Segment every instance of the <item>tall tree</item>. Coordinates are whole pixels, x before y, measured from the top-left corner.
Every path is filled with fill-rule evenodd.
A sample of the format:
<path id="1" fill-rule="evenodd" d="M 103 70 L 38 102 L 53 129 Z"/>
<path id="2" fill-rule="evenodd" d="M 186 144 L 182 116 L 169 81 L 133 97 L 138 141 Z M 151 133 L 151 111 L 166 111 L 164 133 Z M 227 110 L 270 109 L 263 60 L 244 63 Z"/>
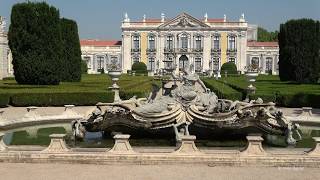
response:
<path id="1" fill-rule="evenodd" d="M 13 68 L 16 81 L 20 84 L 59 84 L 60 78 L 59 70 L 61 66 L 61 40 L 59 11 L 55 8 L 43 2 L 28 2 L 26 3 L 18 3 L 13 6 L 11 14 L 11 22 L 8 34 L 9 44 L 13 57 Z"/>
<path id="2" fill-rule="evenodd" d="M 265 29 L 261 27 L 258 27 L 258 33 L 257 31 L 258 37 L 258 41 L 261 42 L 276 41 L 278 40 L 278 31 L 273 32 L 269 32 Z"/>
<path id="3" fill-rule="evenodd" d="M 63 49 L 62 58 L 61 79 L 63 81 L 70 81 L 68 82 L 76 81 L 80 81 L 81 79 L 81 56 L 80 41 L 79 39 L 77 23 L 74 21 L 69 19 L 63 18 L 61 20 L 61 25 L 62 45 Z"/>
<path id="4" fill-rule="evenodd" d="M 279 75 L 281 80 L 288 81 L 286 80 L 296 81 L 300 83 L 314 83 L 318 81 L 320 77 L 320 30 L 319 21 L 315 21 L 311 19 L 300 19 L 296 20 L 291 20 L 285 23 L 280 25 L 279 42 L 280 53 L 279 58 Z"/>

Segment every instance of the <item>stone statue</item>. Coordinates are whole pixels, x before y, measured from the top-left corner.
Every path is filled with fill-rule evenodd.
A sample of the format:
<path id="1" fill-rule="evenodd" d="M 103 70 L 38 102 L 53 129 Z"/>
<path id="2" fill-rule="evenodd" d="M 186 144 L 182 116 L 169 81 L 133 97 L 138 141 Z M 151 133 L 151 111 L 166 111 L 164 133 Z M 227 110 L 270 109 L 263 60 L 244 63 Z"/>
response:
<path id="1" fill-rule="evenodd" d="M 290 121 L 276 108 L 274 103 L 265 103 L 259 98 L 250 102 L 236 101 L 225 99 L 219 99 L 215 93 L 209 90 L 196 74 L 190 72 L 188 68 L 182 72 L 176 73 L 172 72 L 172 76 L 170 80 L 166 81 L 160 88 L 153 83 L 152 90 L 148 98 L 138 98 L 134 97 L 130 99 L 112 103 L 100 103 L 88 119 L 74 122 L 73 127 L 76 136 L 84 137 L 85 131 L 102 131 L 109 132 L 118 131 L 125 132 L 128 128 L 132 130 L 142 131 L 157 132 L 161 130 L 165 132 L 174 131 L 177 141 L 181 140 L 181 135 L 189 135 L 188 127 L 201 128 L 214 131 L 216 128 L 229 129 L 240 129 L 250 127 L 256 127 L 260 133 L 265 133 L 286 136 L 286 142 L 289 144 L 295 144 L 301 137 L 298 130 L 300 126 Z M 297 140 L 293 136 L 294 132 L 298 134 Z M 104 111 L 99 107 L 104 107 Z"/>

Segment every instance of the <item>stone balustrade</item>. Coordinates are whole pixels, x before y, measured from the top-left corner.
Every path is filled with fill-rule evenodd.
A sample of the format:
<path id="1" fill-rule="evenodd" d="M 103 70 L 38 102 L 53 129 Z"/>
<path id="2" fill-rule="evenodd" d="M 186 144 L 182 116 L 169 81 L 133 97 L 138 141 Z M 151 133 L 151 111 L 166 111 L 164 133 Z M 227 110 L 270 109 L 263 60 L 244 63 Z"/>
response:
<path id="1" fill-rule="evenodd" d="M 39 119 L 40 116 L 38 114 L 36 110 L 38 109 L 38 107 L 32 106 L 25 108 L 27 109 L 27 113 L 25 114 L 23 118 L 28 119 Z"/>
<path id="2" fill-rule="evenodd" d="M 200 152 L 196 146 L 194 142 L 196 140 L 196 136 L 188 135 L 183 135 L 185 136 L 181 136 L 181 142 L 179 143 L 179 147 L 176 149 L 174 153 L 187 154 L 189 154 L 200 153 Z"/>
<path id="3" fill-rule="evenodd" d="M 315 156 L 320 156 L 320 137 L 313 137 L 314 141 L 315 141 L 315 145 L 313 149 L 310 149 L 312 150 L 308 152 L 308 155 Z"/>
<path id="4" fill-rule="evenodd" d="M 8 148 L 7 147 L 3 141 L 3 138 L 5 134 L 0 132 L 0 152 L 3 151 L 4 151 Z"/>
<path id="5" fill-rule="evenodd" d="M 241 155 L 250 156 L 262 156 L 266 155 L 266 153 L 263 148 L 262 145 L 263 137 L 262 139 L 261 135 L 248 135 L 247 137 L 248 143 L 245 149 L 240 153 Z"/>
<path id="6" fill-rule="evenodd" d="M 64 153 L 70 151 L 67 146 L 64 139 L 66 135 L 67 134 L 52 134 L 49 136 L 51 139 L 51 141 L 48 147 L 44 150 L 43 151 L 43 152 L 50 153 Z"/>
<path id="7" fill-rule="evenodd" d="M 312 116 L 313 115 L 312 112 L 312 107 L 302 107 L 302 113 L 298 116 Z"/>
<path id="8" fill-rule="evenodd" d="M 113 137 L 115 141 L 113 148 L 109 151 L 107 151 L 111 153 L 124 154 L 130 154 L 134 153 L 134 152 L 129 142 L 130 135 L 124 134 L 117 134 Z"/>

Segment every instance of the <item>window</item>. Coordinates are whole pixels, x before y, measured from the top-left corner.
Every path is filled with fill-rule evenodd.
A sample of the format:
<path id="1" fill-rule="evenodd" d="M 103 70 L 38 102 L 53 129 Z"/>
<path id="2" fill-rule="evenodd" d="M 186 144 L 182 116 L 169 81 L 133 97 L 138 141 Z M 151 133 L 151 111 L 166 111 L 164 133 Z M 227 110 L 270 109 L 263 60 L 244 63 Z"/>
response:
<path id="1" fill-rule="evenodd" d="M 231 62 L 235 63 L 235 58 L 234 57 L 230 57 L 229 60 L 229 62 Z"/>
<path id="2" fill-rule="evenodd" d="M 209 68 L 212 68 L 212 70 L 217 71 L 219 70 L 219 58 L 217 57 L 216 57 L 212 58 L 212 60 L 211 64 L 213 64 L 210 66 L 213 66 Z"/>
<path id="3" fill-rule="evenodd" d="M 187 49 L 188 47 L 188 39 L 186 34 L 183 34 L 181 37 L 181 48 L 183 49 Z"/>
<path id="4" fill-rule="evenodd" d="M 173 36 L 169 35 L 171 36 L 167 36 L 167 45 L 166 43 L 167 49 L 171 49 L 169 50 L 173 49 Z"/>
<path id="5" fill-rule="evenodd" d="M 218 36 L 214 36 L 213 39 L 213 48 L 216 50 L 220 49 L 220 37 Z"/>
<path id="6" fill-rule="evenodd" d="M 201 36 L 196 36 L 195 45 L 197 46 L 195 48 L 198 50 L 202 48 L 201 45 Z"/>
<path id="7" fill-rule="evenodd" d="M 155 69 L 155 61 L 154 57 L 149 57 L 148 62 L 148 70 L 150 71 L 154 71 Z"/>
<path id="8" fill-rule="evenodd" d="M 197 72 L 201 72 L 202 71 L 202 67 L 201 58 L 195 58 L 195 71 Z"/>
<path id="9" fill-rule="evenodd" d="M 251 66 L 256 69 L 257 68 L 259 68 L 259 58 L 257 57 L 253 57 L 251 60 Z"/>
<path id="10" fill-rule="evenodd" d="M 139 57 L 133 57 L 132 59 L 133 63 L 138 62 L 139 62 Z"/>
<path id="11" fill-rule="evenodd" d="M 150 49 L 154 50 L 155 48 L 155 39 L 154 35 L 150 35 L 149 38 L 149 49 Z"/>
<path id="12" fill-rule="evenodd" d="M 97 70 L 102 70 L 104 66 L 104 57 L 102 56 L 97 56 Z"/>
<path id="13" fill-rule="evenodd" d="M 228 49 L 231 50 L 235 50 L 236 49 L 235 46 L 236 48 L 235 43 L 235 36 L 229 36 L 229 39 L 228 46 L 229 44 Z"/>
<path id="14" fill-rule="evenodd" d="M 133 49 L 140 49 L 140 40 L 138 35 L 134 35 L 136 36 L 133 36 Z"/>
<path id="15" fill-rule="evenodd" d="M 267 57 L 266 60 L 266 73 L 272 73 L 272 68 L 273 64 L 272 59 L 271 57 Z"/>
<path id="16" fill-rule="evenodd" d="M 172 70 L 173 68 L 173 58 L 170 57 L 168 58 L 164 61 L 164 69 L 168 70 Z"/>
<path id="17" fill-rule="evenodd" d="M 92 68 L 91 67 L 91 58 L 88 56 L 86 56 L 82 59 L 86 62 L 88 69 Z"/>

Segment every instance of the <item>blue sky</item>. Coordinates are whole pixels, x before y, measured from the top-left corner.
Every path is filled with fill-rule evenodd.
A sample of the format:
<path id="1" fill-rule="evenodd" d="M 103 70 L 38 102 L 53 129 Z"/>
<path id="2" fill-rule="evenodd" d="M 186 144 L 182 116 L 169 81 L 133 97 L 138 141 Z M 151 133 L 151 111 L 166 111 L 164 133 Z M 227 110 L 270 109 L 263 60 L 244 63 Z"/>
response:
<path id="1" fill-rule="evenodd" d="M 142 19 L 144 13 L 149 18 L 160 18 L 161 12 L 165 13 L 166 17 L 174 17 L 183 11 L 201 19 L 207 11 L 209 18 L 222 18 L 225 13 L 228 19 L 236 20 L 240 17 L 241 13 L 245 13 L 246 20 L 252 24 L 257 24 L 269 30 L 278 30 L 279 24 L 284 22 L 289 19 L 306 17 L 320 20 L 320 0 L 43 0 L 56 7 L 60 10 L 61 16 L 73 19 L 78 22 L 80 38 L 109 39 L 121 39 L 121 33 L 120 25 L 123 18 L 123 14 L 127 12 L 131 20 L 135 20 Z M 5 17 L 9 20 L 12 5 L 18 2 L 24 2 L 27 0 L 0 0 L 0 15 Z"/>

